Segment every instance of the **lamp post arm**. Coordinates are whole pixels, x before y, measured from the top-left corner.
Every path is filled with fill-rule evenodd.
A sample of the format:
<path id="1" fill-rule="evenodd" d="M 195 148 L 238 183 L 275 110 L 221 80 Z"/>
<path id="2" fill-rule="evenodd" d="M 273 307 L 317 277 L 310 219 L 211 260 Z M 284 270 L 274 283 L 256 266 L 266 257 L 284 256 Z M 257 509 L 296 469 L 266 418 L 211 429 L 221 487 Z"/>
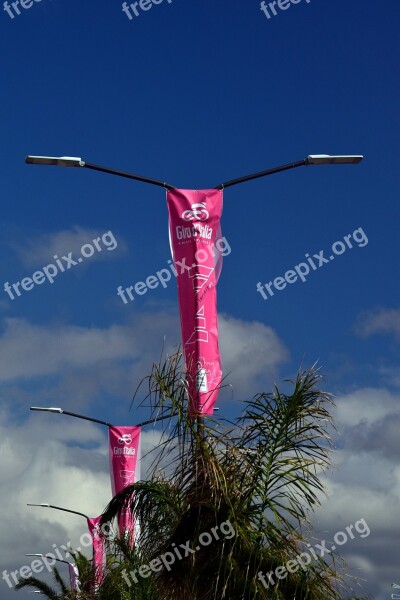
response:
<path id="1" fill-rule="evenodd" d="M 223 190 L 228 187 L 249 181 L 254 179 L 263 177 L 302 166 L 308 165 L 308 159 L 303 159 L 303 160 L 280 166 L 255 173 L 228 181 L 220 184 L 213 189 Z"/>
<path id="2" fill-rule="evenodd" d="M 136 425 L 136 427 L 141 427 L 160 421 L 173 417 L 175 415 L 165 415 L 167 416 L 158 417 L 151 419 L 147 420 Z"/>
<path id="3" fill-rule="evenodd" d="M 112 427 L 113 425 L 107 422 L 94 418 L 64 410 L 63 410 L 62 414 L 63 414 L 81 419 L 93 422 L 102 425 L 109 427 Z"/>
<path id="4" fill-rule="evenodd" d="M 168 190 L 172 190 L 176 188 L 170 184 L 163 182 L 159 180 L 138 175 L 126 172 L 105 167 L 82 161 L 84 167 L 90 169 L 118 176 L 136 180 L 146 183 L 152 184 L 157 186 L 162 187 Z"/>
<path id="5" fill-rule="evenodd" d="M 81 516 L 87 520 L 90 518 L 85 514 L 77 511 L 76 511 L 57 506 L 46 503 L 37 504 L 35 503 L 27 503 L 27 506 L 46 508 L 50 508 L 73 514 L 80 516 Z"/>
<path id="6" fill-rule="evenodd" d="M 85 514 L 77 511 L 76 511 L 53 505 L 49 505 L 49 509 L 50 508 L 73 514 L 80 516 L 81 516 L 87 520 L 90 518 Z"/>
<path id="7" fill-rule="evenodd" d="M 65 410 L 61 408 L 54 409 L 48 409 L 40 407 L 30 407 L 30 410 L 47 412 L 56 412 L 59 414 L 63 414 L 92 422 L 105 426 L 109 428 L 114 426 L 114 425 L 105 421 L 83 415 Z M 138 424 L 133 426 L 140 427 L 170 418 L 175 415 L 165 415 L 167 416 L 156 417 L 152 419 L 147 420 Z"/>

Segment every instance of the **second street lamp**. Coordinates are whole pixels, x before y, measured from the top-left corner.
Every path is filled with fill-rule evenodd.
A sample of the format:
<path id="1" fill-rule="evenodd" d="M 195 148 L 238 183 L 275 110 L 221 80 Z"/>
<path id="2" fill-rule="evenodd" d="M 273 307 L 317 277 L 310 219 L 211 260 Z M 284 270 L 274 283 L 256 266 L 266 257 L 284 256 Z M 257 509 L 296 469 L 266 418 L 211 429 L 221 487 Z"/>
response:
<path id="1" fill-rule="evenodd" d="M 94 574 L 94 578 L 96 583 L 100 582 L 103 576 L 103 564 L 105 556 L 104 552 L 104 529 L 101 530 L 100 525 L 101 517 L 90 518 L 85 514 L 81 512 L 54 505 L 47 503 L 41 503 L 37 504 L 33 503 L 28 503 L 27 506 L 36 507 L 49 508 L 76 515 L 82 517 L 86 520 L 89 532 L 92 542 L 92 550 Z"/>
<path id="2" fill-rule="evenodd" d="M 119 427 L 104 421 L 69 411 L 66 411 L 59 407 L 31 407 L 32 411 L 48 412 L 56 414 L 63 414 L 105 426 L 108 428 L 109 453 L 109 458 L 111 485 L 111 489 L 114 496 L 128 486 L 137 482 L 140 478 L 140 443 L 142 427 L 170 418 L 175 415 L 164 415 L 144 421 L 134 426 L 123 426 Z M 129 511 L 125 511 L 119 518 L 119 528 L 121 536 L 128 530 L 134 530 L 134 517 Z"/>
<path id="3" fill-rule="evenodd" d="M 79 571 L 75 563 L 72 563 L 66 560 L 61 559 L 57 558 L 51 553 L 47 554 L 37 553 L 26 553 L 25 556 L 28 557 L 36 557 L 46 559 L 47 565 L 54 566 L 49 564 L 49 559 L 53 561 L 66 564 L 68 567 L 68 571 L 70 583 L 70 587 L 72 591 L 80 591 Z"/>

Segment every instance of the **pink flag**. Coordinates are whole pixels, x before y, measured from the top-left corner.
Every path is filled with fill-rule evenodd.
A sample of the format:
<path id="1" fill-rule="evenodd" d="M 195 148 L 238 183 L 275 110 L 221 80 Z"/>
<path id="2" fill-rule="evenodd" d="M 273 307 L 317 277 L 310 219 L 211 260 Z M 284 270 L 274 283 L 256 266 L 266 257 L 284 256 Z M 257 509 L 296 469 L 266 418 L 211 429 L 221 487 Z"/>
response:
<path id="1" fill-rule="evenodd" d="M 70 586 L 72 591 L 80 591 L 80 587 L 79 572 L 77 567 L 76 564 L 70 563 L 69 562 L 68 566 L 70 582 Z"/>
<path id="2" fill-rule="evenodd" d="M 110 468 L 112 488 L 113 497 L 114 496 L 128 486 L 134 483 L 140 479 L 140 428 L 129 426 L 120 427 L 110 426 L 109 431 L 110 457 Z M 135 522 L 129 510 L 120 515 L 119 523 L 118 523 L 121 536 L 127 529 L 133 537 L 134 535 Z"/>
<path id="3" fill-rule="evenodd" d="M 92 538 L 93 550 L 93 565 L 95 573 L 95 579 L 94 584 L 95 590 L 102 581 L 104 576 L 105 548 L 104 539 L 101 531 L 101 527 L 100 523 L 102 516 L 87 519 L 89 532 Z"/>
<path id="4" fill-rule="evenodd" d="M 167 202 L 169 213 L 169 228 L 171 245 L 177 277 L 183 347 L 188 380 L 190 404 L 189 412 L 192 417 L 204 414 L 212 414 L 222 376 L 218 342 L 217 302 L 216 285 L 221 268 L 222 258 L 215 244 L 221 238 L 220 219 L 222 213 L 223 195 L 222 190 L 182 190 L 174 189 L 167 192 Z"/>

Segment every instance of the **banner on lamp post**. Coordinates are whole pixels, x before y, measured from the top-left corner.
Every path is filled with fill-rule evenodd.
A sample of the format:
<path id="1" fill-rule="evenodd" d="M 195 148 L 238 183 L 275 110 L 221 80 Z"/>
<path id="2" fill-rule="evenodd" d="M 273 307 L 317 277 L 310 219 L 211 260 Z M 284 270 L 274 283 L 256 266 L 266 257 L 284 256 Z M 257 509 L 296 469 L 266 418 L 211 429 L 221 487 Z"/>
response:
<path id="1" fill-rule="evenodd" d="M 110 470 L 111 478 L 112 494 L 114 496 L 140 479 L 140 440 L 141 428 L 132 426 L 120 426 L 122 427 L 110 426 L 109 432 Z M 120 535 L 128 531 L 133 538 L 136 524 L 132 514 L 129 510 L 125 510 L 120 517 L 118 523 Z"/>
<path id="2" fill-rule="evenodd" d="M 93 566 L 95 575 L 94 576 L 94 588 L 96 589 L 102 582 L 104 575 L 105 551 L 105 542 L 100 523 L 102 516 L 87 519 L 89 532 L 92 539 L 93 551 Z"/>
<path id="3" fill-rule="evenodd" d="M 69 573 L 70 585 L 72 591 L 80 591 L 80 585 L 79 572 L 76 564 L 73 563 L 69 563 L 68 566 Z"/>
<path id="4" fill-rule="evenodd" d="M 216 287 L 222 265 L 222 256 L 218 249 L 218 241 L 221 237 L 220 222 L 223 204 L 223 190 L 184 190 L 174 189 L 167 192 L 167 202 L 169 214 L 169 229 L 171 246 L 177 278 L 183 349 L 188 380 L 189 402 L 189 414 L 193 417 L 200 415 L 212 414 L 222 377 L 218 340 L 217 298 Z"/>

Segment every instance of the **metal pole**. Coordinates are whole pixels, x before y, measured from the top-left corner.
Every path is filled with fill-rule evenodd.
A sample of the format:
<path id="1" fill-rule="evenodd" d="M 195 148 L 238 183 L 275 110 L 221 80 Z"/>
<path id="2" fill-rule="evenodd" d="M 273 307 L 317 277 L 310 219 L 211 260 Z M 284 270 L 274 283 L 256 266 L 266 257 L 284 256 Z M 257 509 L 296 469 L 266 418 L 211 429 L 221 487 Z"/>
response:
<path id="1" fill-rule="evenodd" d="M 82 165 L 86 168 L 102 172 L 127 178 L 132 179 L 162 187 L 168 190 L 176 189 L 172 185 L 162 181 L 126 172 L 105 167 L 83 161 L 81 161 L 85 163 Z"/>
<path id="2" fill-rule="evenodd" d="M 206 436 L 205 433 L 205 425 L 204 416 L 198 416 L 197 419 L 197 430 L 200 435 L 201 433 L 201 435 L 204 440 Z"/>
<path id="3" fill-rule="evenodd" d="M 213 189 L 224 190 L 222 189 L 248 181 L 291 169 L 302 166 L 306 166 L 308 163 L 308 159 L 303 159 L 303 160 L 273 168 L 272 168 L 252 174 L 231 180 L 220 184 Z"/>
<path id="4" fill-rule="evenodd" d="M 85 514 L 77 511 L 76 511 L 53 505 L 47 504 L 37 504 L 27 503 L 27 506 L 33 506 L 46 508 L 50 508 L 73 514 L 80 516 L 81 516 L 87 520 L 90 518 Z"/>
<path id="5" fill-rule="evenodd" d="M 75 413 L 69 411 L 65 411 L 63 410 L 62 414 L 66 414 L 66 415 L 89 421 L 109 427 L 112 427 L 112 424 L 109 423 L 95 418 L 89 417 Z"/>
<path id="6" fill-rule="evenodd" d="M 68 411 L 61 409 L 57 414 L 63 414 L 84 420 L 92 422 L 109 427 L 115 426 L 110 423 L 91 417 Z M 133 426 L 137 427 L 143 427 L 149 424 L 164 420 L 171 417 L 171 415 L 165 415 L 167 416 L 156 417 L 152 419 L 147 420 L 136 425 Z M 30 407 L 30 410 L 38 410 L 38 407 Z M 40 409 L 44 412 L 47 410 Z"/>

